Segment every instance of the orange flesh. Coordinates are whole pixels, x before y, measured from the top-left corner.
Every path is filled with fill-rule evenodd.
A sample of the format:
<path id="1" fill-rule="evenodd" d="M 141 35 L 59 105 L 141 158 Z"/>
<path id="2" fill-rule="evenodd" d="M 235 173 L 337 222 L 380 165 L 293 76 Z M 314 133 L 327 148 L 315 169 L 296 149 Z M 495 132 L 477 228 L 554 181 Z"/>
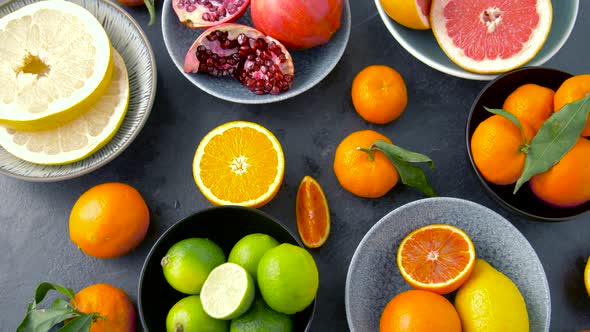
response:
<path id="1" fill-rule="evenodd" d="M 321 246 L 326 240 L 329 234 L 330 228 L 330 217 L 328 205 L 326 199 L 320 186 L 313 178 L 306 176 L 302 181 L 297 194 L 296 207 L 297 226 L 302 240 L 307 247 L 314 248 Z"/>

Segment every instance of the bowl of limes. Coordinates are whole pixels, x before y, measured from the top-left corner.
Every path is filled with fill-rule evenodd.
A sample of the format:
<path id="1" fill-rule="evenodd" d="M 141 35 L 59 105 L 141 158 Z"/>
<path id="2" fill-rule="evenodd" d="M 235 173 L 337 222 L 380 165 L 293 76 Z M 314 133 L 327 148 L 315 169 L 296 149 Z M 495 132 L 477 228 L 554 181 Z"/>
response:
<path id="1" fill-rule="evenodd" d="M 198 327 L 210 331 L 251 331 L 253 327 L 261 331 L 305 331 L 309 328 L 317 304 L 315 299 L 319 285 L 319 275 L 314 259 L 282 224 L 258 210 L 235 206 L 223 206 L 204 210 L 189 216 L 170 227 L 157 241 L 146 258 L 141 274 L 138 289 L 138 306 L 141 324 L 146 331 L 194 331 Z"/>

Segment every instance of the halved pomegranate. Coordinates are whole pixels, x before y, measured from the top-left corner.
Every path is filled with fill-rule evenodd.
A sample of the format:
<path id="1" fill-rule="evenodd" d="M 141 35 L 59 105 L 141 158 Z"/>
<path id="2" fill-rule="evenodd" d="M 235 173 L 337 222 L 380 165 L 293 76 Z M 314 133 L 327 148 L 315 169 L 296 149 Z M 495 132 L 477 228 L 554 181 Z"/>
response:
<path id="1" fill-rule="evenodd" d="M 173 8 L 182 24 L 194 29 L 201 28 L 208 28 L 219 24 L 236 21 L 244 14 L 249 5 L 250 0 L 172 0 Z"/>
<path id="2" fill-rule="evenodd" d="M 210 28 L 200 35 L 186 54 L 183 71 L 195 73 L 199 72 L 208 74 L 215 77 L 230 76 L 234 77 L 256 94 L 276 94 L 287 91 L 291 87 L 294 76 L 294 65 L 290 54 L 282 44 L 271 37 L 265 35 L 253 28 L 244 25 L 227 23 Z"/>

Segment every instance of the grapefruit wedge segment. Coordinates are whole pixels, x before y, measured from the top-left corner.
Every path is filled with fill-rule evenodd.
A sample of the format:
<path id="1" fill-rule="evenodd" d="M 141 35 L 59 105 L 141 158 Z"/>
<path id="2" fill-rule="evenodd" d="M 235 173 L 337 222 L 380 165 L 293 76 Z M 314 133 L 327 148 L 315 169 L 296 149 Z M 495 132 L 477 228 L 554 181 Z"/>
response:
<path id="1" fill-rule="evenodd" d="M 468 71 L 485 74 L 502 73 L 519 67 L 530 61 L 541 49 L 547 39 L 552 23 L 552 5 L 550 0 L 484 0 L 480 1 L 464 0 L 433 0 L 430 15 L 431 25 L 434 35 L 442 49 L 451 60 L 459 66 Z"/>
<path id="2" fill-rule="evenodd" d="M 397 253 L 397 262 L 401 275 L 414 288 L 430 291 L 440 294 L 447 294 L 457 289 L 469 278 L 475 264 L 476 253 L 474 245 L 468 235 L 459 228 L 444 224 L 435 224 L 420 228 L 412 232 L 402 240 Z"/>
<path id="3" fill-rule="evenodd" d="M 326 198 L 322 189 L 318 182 L 310 176 L 305 176 L 302 181 L 299 187 L 296 200 L 296 216 L 298 231 L 303 242 L 308 248 L 317 248 L 323 245 L 329 236 L 331 224 L 329 207 Z"/>

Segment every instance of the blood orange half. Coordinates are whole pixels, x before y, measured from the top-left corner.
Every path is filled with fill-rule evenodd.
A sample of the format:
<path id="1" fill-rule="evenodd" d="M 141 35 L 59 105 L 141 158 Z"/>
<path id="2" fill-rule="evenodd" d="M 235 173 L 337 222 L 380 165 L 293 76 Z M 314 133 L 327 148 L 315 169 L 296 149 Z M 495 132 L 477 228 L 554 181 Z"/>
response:
<path id="1" fill-rule="evenodd" d="M 327 200 L 321 187 L 316 180 L 309 176 L 305 176 L 302 181 L 299 187 L 296 200 L 296 217 L 298 230 L 301 238 L 306 247 L 311 248 L 317 248 L 323 245 L 329 236 L 331 223 L 330 220 L 330 213 Z"/>
<path id="2" fill-rule="evenodd" d="M 467 234 L 457 227 L 444 224 L 435 224 L 416 229 L 402 240 L 397 253 L 397 264 L 404 279 L 414 288 L 431 291 L 440 294 L 447 294 L 457 289 L 469 278 L 475 264 L 476 253 L 473 243 Z"/>
<path id="3" fill-rule="evenodd" d="M 423 30 L 430 29 L 429 15 L 430 11 L 431 0 L 381 0 L 381 4 L 386 13 L 396 22 L 404 26 L 409 28 Z"/>
<path id="4" fill-rule="evenodd" d="M 505 72 L 523 65 L 529 61 L 539 52 L 548 36 L 552 22 L 552 6 L 550 0 L 433 0 L 430 16 L 432 30 L 439 44 L 448 57 L 459 66 L 469 71 L 488 74 Z"/>

